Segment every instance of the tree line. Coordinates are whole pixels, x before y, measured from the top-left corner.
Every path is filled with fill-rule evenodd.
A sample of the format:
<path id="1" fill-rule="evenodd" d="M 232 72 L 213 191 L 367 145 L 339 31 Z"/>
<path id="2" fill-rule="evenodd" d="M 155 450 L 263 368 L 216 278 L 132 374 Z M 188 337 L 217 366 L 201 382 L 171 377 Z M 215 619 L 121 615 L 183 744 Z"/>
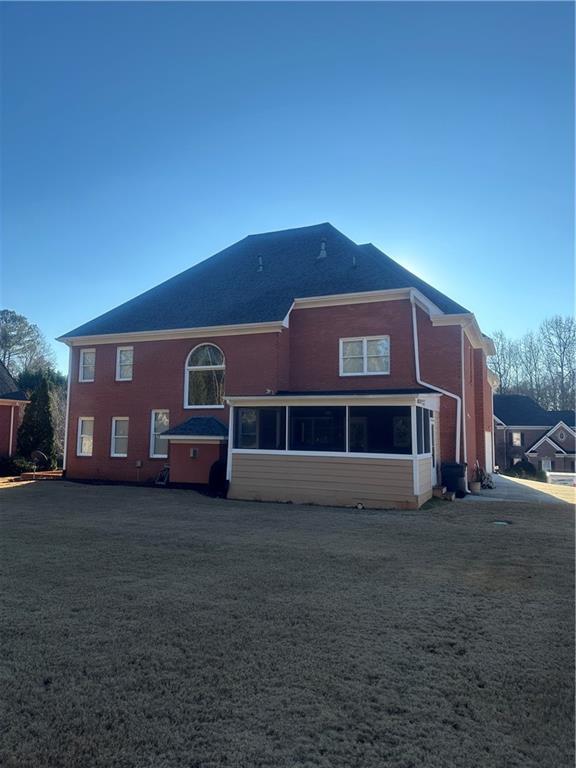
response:
<path id="1" fill-rule="evenodd" d="M 56 370 L 54 354 L 40 329 L 25 317 L 12 310 L 2 309 L 0 313 L 0 359 L 15 380 L 19 389 L 23 390 L 30 399 L 17 435 L 16 467 L 24 468 L 33 451 L 38 450 L 46 455 L 51 469 L 61 462 L 63 456 L 65 423 L 67 378 Z"/>
<path id="2" fill-rule="evenodd" d="M 519 339 L 511 339 L 501 329 L 492 335 L 497 353 L 489 359 L 489 366 L 496 373 L 500 380 L 498 394 L 520 394 L 530 396 L 547 410 L 569 410 L 574 409 L 576 397 L 576 323 L 573 317 L 556 315 L 544 320 L 536 331 L 529 331 Z"/>

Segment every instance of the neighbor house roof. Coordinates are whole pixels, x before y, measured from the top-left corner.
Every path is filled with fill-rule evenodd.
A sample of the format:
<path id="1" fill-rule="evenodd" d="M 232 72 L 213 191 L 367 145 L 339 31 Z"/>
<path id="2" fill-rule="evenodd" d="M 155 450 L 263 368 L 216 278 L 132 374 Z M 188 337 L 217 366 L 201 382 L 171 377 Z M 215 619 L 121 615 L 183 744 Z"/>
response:
<path id="1" fill-rule="evenodd" d="M 211 437 L 228 437 L 228 427 L 224 424 L 214 417 L 191 417 L 190 419 L 178 425 L 163 432 L 162 436 L 166 437 L 170 436 Z"/>
<path id="2" fill-rule="evenodd" d="M 5 400 L 11 400 L 23 402 L 28 400 L 26 393 L 22 390 L 19 389 L 15 381 L 3 363 L 0 360 L 0 399 Z"/>
<path id="3" fill-rule="evenodd" d="M 62 339 L 74 337 L 282 321 L 286 316 L 294 299 L 341 294 L 415 287 L 444 312 L 450 314 L 466 314 L 467 310 L 405 269 L 371 244 L 358 245 L 327 222 L 308 227 L 251 235 L 161 284 L 65 334 Z"/>
<path id="4" fill-rule="evenodd" d="M 562 421 L 568 426 L 573 427 L 575 423 L 575 411 L 549 411 L 544 409 L 533 399 L 525 395 L 507 394 L 494 396 L 494 415 L 507 426 L 553 426 Z"/>

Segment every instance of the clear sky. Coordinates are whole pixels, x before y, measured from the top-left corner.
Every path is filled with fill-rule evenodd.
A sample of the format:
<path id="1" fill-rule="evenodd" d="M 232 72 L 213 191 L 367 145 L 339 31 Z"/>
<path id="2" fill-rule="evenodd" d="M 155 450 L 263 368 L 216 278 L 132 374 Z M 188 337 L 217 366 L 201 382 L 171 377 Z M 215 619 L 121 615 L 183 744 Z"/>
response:
<path id="1" fill-rule="evenodd" d="M 2 306 L 26 315 L 52 339 L 251 233 L 329 221 L 357 242 L 372 242 L 473 312 L 486 333 L 500 328 L 516 337 L 548 315 L 573 312 L 574 188 L 573 116 L 574 6 L 555 2 L 327 3 L 2 3 Z M 67 367 L 67 348 L 56 342 L 59 366 Z"/>

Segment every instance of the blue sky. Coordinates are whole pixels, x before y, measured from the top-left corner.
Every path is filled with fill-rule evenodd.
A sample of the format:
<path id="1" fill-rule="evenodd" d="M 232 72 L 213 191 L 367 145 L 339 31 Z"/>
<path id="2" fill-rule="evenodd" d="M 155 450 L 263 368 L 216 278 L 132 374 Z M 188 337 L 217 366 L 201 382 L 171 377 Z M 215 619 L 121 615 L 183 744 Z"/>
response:
<path id="1" fill-rule="evenodd" d="M 573 312 L 574 189 L 573 116 L 574 7 L 569 2 L 405 3 L 6 3 L 2 4 L 2 306 L 26 315 L 52 339 L 251 233 L 329 221 L 358 242 L 370 241 L 474 312 L 486 333 L 501 328 L 514 337 L 536 327 L 546 315 Z M 67 348 L 55 342 L 60 367 L 67 367 Z"/>

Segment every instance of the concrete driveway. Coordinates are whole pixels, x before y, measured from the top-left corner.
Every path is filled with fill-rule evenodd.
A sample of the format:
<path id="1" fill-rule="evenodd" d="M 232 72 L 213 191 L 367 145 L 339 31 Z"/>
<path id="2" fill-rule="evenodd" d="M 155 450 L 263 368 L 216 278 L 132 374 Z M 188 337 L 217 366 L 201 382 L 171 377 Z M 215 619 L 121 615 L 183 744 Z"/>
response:
<path id="1" fill-rule="evenodd" d="M 540 505 L 561 504 L 568 503 L 574 505 L 576 501 L 576 488 L 508 477 L 495 474 L 493 477 L 496 488 L 483 490 L 478 494 L 468 495 L 464 501 L 506 501 L 521 502 Z"/>

